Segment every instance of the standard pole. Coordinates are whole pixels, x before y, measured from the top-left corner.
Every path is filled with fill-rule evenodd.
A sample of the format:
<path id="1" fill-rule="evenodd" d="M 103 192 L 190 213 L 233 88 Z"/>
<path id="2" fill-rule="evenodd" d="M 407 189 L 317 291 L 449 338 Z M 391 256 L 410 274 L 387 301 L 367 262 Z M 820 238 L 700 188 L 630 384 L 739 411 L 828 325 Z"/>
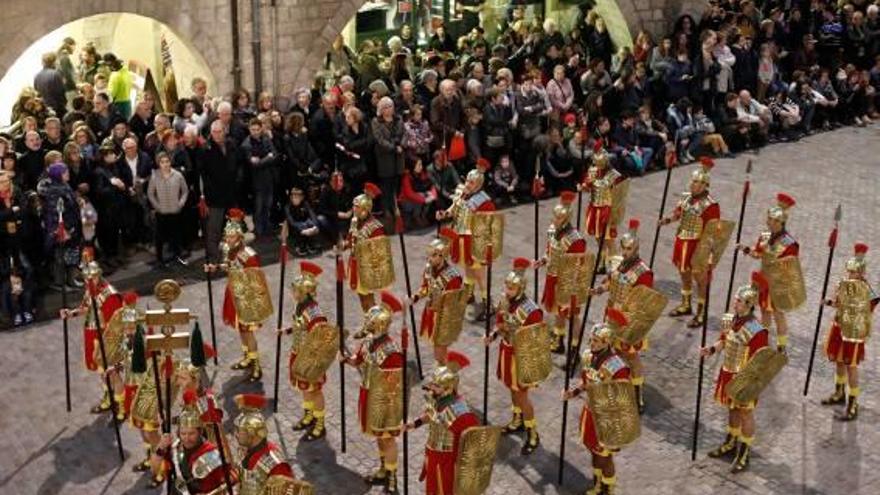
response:
<path id="1" fill-rule="evenodd" d="M 666 162 L 667 169 L 658 218 L 655 231 L 649 263 L 649 267 L 653 269 L 653 265 L 655 258 L 661 226 L 661 221 L 664 216 L 672 170 L 674 167 L 675 162 L 671 160 L 667 159 Z"/>
<path id="2" fill-rule="evenodd" d="M 701 354 L 700 359 L 697 386 L 697 392 L 693 430 L 692 437 L 692 443 L 691 460 L 694 461 L 696 457 L 698 442 L 699 425 L 701 408 L 702 392 L 702 386 L 704 374 L 704 366 L 705 358 Z M 708 318 L 710 300 L 712 276 L 711 257 L 710 255 L 710 264 L 707 270 L 707 274 L 705 303 L 703 307 L 703 317 L 700 349 L 706 346 Z"/>
<path id="3" fill-rule="evenodd" d="M 404 241 L 402 221 L 399 210 L 396 210 L 397 217 L 395 223 L 400 246 L 401 255 L 403 259 L 405 280 L 406 285 L 407 297 L 412 298 L 412 291 L 406 249 L 406 245 Z M 419 381 L 423 380 L 423 375 L 419 344 L 418 343 L 418 333 L 415 329 L 415 313 L 413 307 L 410 305 L 408 310 L 412 328 L 414 329 L 412 334 L 415 351 Z"/>
<path id="4" fill-rule="evenodd" d="M 408 331 L 406 323 L 406 314 L 402 315 L 403 325 L 401 335 L 401 347 L 403 355 L 402 382 L 402 398 L 403 402 L 402 406 L 403 414 L 402 424 L 406 424 L 408 420 L 408 384 L 407 380 L 408 374 Z M 408 495 L 409 477 L 409 443 L 408 432 L 404 428 L 403 437 L 403 494 Z M 411 311 L 411 306 L 407 304 Z"/>
<path id="5" fill-rule="evenodd" d="M 745 211 L 750 189 L 750 175 L 752 167 L 752 160 L 747 161 L 746 175 L 746 179 L 744 183 L 738 224 L 737 226 L 736 245 L 740 245 Z M 739 250 L 735 248 L 733 255 L 732 265 L 728 285 L 725 303 L 725 312 L 728 311 L 732 295 L 737 264 Z"/>
<path id="6" fill-rule="evenodd" d="M 62 318 L 64 351 L 64 368 L 65 378 L 66 408 L 67 412 L 71 412 L 72 408 L 71 401 L 70 376 L 69 357 L 69 335 L 68 318 Z M 57 252 L 56 262 L 61 266 L 62 274 L 61 294 L 62 304 L 62 308 L 67 308 L 67 292 L 66 288 L 67 280 L 67 271 L 63 259 L 61 246 L 59 245 Z"/>
<path id="7" fill-rule="evenodd" d="M 486 288 L 487 288 L 486 301 L 487 314 L 491 316 L 492 302 L 491 298 L 492 278 L 493 254 L 492 242 L 487 245 L 486 254 L 487 269 Z M 483 391 L 483 425 L 488 424 L 488 390 L 489 368 L 489 346 L 486 344 L 484 351 L 484 368 Z M 485 336 L 488 337 L 491 332 L 491 324 L 492 318 L 487 316 L 485 322 Z"/>
<path id="8" fill-rule="evenodd" d="M 287 224 L 285 221 L 281 227 L 280 266 L 279 291 L 278 298 L 278 311 L 276 328 L 280 330 L 283 320 L 284 292 L 285 274 L 288 255 L 287 244 Z M 278 412 L 278 406 L 281 346 L 281 333 L 277 333 L 276 338 L 275 368 L 274 379 L 273 412 Z"/>
<path id="9" fill-rule="evenodd" d="M 205 271 L 208 296 L 209 316 L 212 346 L 213 346 L 215 350 L 213 359 L 215 366 L 218 364 L 219 349 L 217 348 L 216 331 L 212 283 L 212 272 L 208 270 Z M 204 242 L 206 263 L 210 263 L 215 260 L 208 260 L 207 217 L 202 222 L 202 235 Z"/>
<path id="10" fill-rule="evenodd" d="M 598 269 L 601 262 L 601 254 L 603 250 L 606 236 L 602 235 L 600 238 L 598 245 L 598 251 L 596 257 L 590 282 L 590 291 L 587 296 L 583 315 L 580 326 L 578 339 L 575 348 L 575 357 L 580 355 L 580 350 L 584 335 L 592 300 L 592 296 L 591 291 L 595 284 Z M 574 366 L 565 369 L 566 375 L 573 376 L 576 371 Z"/>
<path id="11" fill-rule="evenodd" d="M 339 333 L 339 353 L 344 356 L 345 341 L 344 326 L 344 300 L 343 293 L 344 265 L 339 251 L 336 251 L 335 257 L 336 267 L 336 316 Z M 345 363 L 341 360 L 339 364 L 340 372 L 340 398 L 341 436 L 341 452 L 346 453 L 346 432 L 345 381 Z"/>

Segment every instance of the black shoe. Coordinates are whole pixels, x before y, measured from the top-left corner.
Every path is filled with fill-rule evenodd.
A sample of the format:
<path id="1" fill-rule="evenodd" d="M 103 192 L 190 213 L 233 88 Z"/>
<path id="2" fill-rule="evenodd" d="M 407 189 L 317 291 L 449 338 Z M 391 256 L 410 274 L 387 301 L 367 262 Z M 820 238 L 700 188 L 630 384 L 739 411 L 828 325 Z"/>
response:
<path id="1" fill-rule="evenodd" d="M 827 398 L 820 401 L 820 405 L 838 405 L 846 403 L 846 398 L 843 384 L 835 384 L 835 389 L 834 393 Z"/>
<path id="2" fill-rule="evenodd" d="M 564 341 L 564 336 L 560 335 L 555 335 L 555 342 L 552 348 L 551 347 L 551 352 L 555 354 L 565 354 L 566 347 Z"/>
<path id="3" fill-rule="evenodd" d="M 388 471 L 382 467 L 375 472 L 369 475 L 364 476 L 364 482 L 369 485 L 374 486 L 385 485 L 388 477 Z"/>
<path id="4" fill-rule="evenodd" d="M 737 474 L 747 469 L 749 465 L 750 453 L 750 446 L 741 442 L 737 450 L 737 455 L 734 461 L 731 469 L 731 473 Z"/>
<path id="5" fill-rule="evenodd" d="M 737 451 L 738 443 L 736 438 L 729 434 L 725 438 L 724 444 L 706 454 L 711 458 L 732 458 Z"/>
<path id="6" fill-rule="evenodd" d="M 537 449 L 540 444 L 540 438 L 538 434 L 534 429 L 530 428 L 526 428 L 525 440 L 523 445 L 521 449 L 521 455 L 526 456 L 530 455 Z"/>

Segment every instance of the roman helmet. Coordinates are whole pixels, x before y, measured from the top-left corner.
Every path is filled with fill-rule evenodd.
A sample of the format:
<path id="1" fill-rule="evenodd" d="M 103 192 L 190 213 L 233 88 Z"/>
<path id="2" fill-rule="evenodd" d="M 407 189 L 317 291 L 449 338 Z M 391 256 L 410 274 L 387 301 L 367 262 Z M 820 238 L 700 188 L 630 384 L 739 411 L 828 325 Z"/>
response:
<path id="1" fill-rule="evenodd" d="M 373 207 L 373 201 L 382 194 L 381 189 L 373 183 L 368 182 L 364 184 L 363 193 L 355 197 L 353 201 L 353 205 L 356 217 L 361 220 L 365 219 L 371 214 Z"/>
<path id="2" fill-rule="evenodd" d="M 562 191 L 559 196 L 559 204 L 556 205 L 553 210 L 553 224 L 558 228 L 564 227 L 566 225 L 570 222 L 572 211 L 572 205 L 577 196 L 573 191 Z"/>
<path id="3" fill-rule="evenodd" d="M 367 336 L 377 337 L 387 333 L 393 319 L 393 315 L 402 311 L 403 308 L 401 302 L 390 291 L 382 291 L 380 299 L 380 303 L 367 310 L 362 327 L 355 336 L 357 338 L 363 338 Z"/>
<path id="4" fill-rule="evenodd" d="M 691 173 L 691 182 L 703 184 L 707 188 L 710 186 L 710 171 L 714 166 L 714 162 L 712 158 L 705 156 L 700 158 L 699 167 Z"/>
<path id="5" fill-rule="evenodd" d="M 261 411 L 265 406 L 267 401 L 265 396 L 260 394 L 239 394 L 234 397 L 235 402 L 240 411 L 239 415 L 235 418 L 234 423 L 236 430 L 242 431 L 256 439 L 250 446 L 256 445 L 266 438 L 268 434 L 268 429 L 263 415 Z"/>
<path id="6" fill-rule="evenodd" d="M 181 412 L 178 417 L 178 422 L 179 428 L 189 428 L 200 429 L 204 426 L 197 406 L 198 396 L 194 390 L 186 390 L 183 394 L 183 400 L 184 404 Z"/>
<path id="7" fill-rule="evenodd" d="M 459 383 L 459 371 L 470 364 L 469 359 L 464 355 L 454 351 L 450 351 L 447 356 L 447 362 L 445 365 L 435 368 L 428 387 L 435 395 L 435 397 L 442 397 L 456 393 Z"/>
<path id="8" fill-rule="evenodd" d="M 520 257 L 514 259 L 512 271 L 506 276 L 504 283 L 506 287 L 515 290 L 516 298 L 524 294 L 526 283 L 525 271 L 531 267 L 531 260 Z"/>
<path id="9" fill-rule="evenodd" d="M 138 300 L 138 296 L 136 292 L 130 291 L 123 294 L 123 305 L 121 317 L 122 317 L 122 323 L 133 331 L 138 319 L 138 313 L 136 305 Z"/>
<path id="10" fill-rule="evenodd" d="M 854 254 L 846 263 L 846 270 L 849 272 L 853 272 L 858 274 L 863 277 L 867 266 L 866 265 L 865 256 L 869 248 L 867 244 L 861 243 L 856 243 L 854 246 Z"/>
<path id="11" fill-rule="evenodd" d="M 609 165 L 610 157 L 603 145 L 602 138 L 596 140 L 594 144 L 593 151 L 592 161 L 595 166 L 599 168 L 607 168 Z"/>
<path id="12" fill-rule="evenodd" d="M 241 238 L 243 238 L 245 233 L 245 226 L 244 222 L 245 214 L 241 209 L 235 208 L 231 208 L 227 213 L 227 220 L 224 229 L 224 238 L 233 235 L 237 235 Z"/>
<path id="13" fill-rule="evenodd" d="M 445 258 L 450 254 L 451 246 L 458 241 L 458 235 L 452 228 L 444 227 L 440 229 L 438 237 L 430 242 L 427 251 L 428 256 L 439 255 Z"/>
<path id="14" fill-rule="evenodd" d="M 291 283 L 291 287 L 294 292 L 294 296 L 297 302 L 302 302 L 308 297 L 316 297 L 317 293 L 317 278 L 323 271 L 317 264 L 307 261 L 300 261 L 300 273 Z"/>
<path id="15" fill-rule="evenodd" d="M 94 248 L 90 247 L 87 247 L 82 250 L 80 269 L 84 277 L 88 281 L 96 281 L 101 278 L 102 274 L 101 268 L 97 261 L 94 258 Z"/>
<path id="16" fill-rule="evenodd" d="M 631 250 L 631 256 L 638 256 L 639 244 L 638 230 L 640 225 L 640 220 L 637 218 L 630 218 L 628 225 L 628 229 L 625 233 L 621 235 L 619 243 L 622 249 L 627 250 Z"/>
<path id="17" fill-rule="evenodd" d="M 600 350 L 608 348 L 613 342 L 615 334 L 628 323 L 626 316 L 620 311 L 610 307 L 606 312 L 606 320 L 596 324 L 591 328 L 590 335 L 590 346 L 581 354 L 581 359 L 584 366 L 588 366 L 592 358 L 594 347 Z"/>
<path id="18" fill-rule="evenodd" d="M 470 192 L 475 192 L 482 188 L 484 183 L 484 175 L 491 167 L 490 162 L 482 157 L 477 160 L 476 167 L 468 172 L 465 182 L 470 185 Z"/>
<path id="19" fill-rule="evenodd" d="M 783 224 L 785 224 L 788 218 L 788 210 L 796 204 L 795 200 L 789 195 L 785 193 L 777 193 L 777 204 L 769 208 L 767 214 L 769 219 L 775 220 Z"/>
<path id="20" fill-rule="evenodd" d="M 762 294 L 767 294 L 769 290 L 769 284 L 765 276 L 760 271 L 753 271 L 751 277 L 751 283 L 749 284 L 740 286 L 735 293 L 735 298 L 745 304 L 748 309 L 745 314 L 751 313 L 758 302 Z"/>

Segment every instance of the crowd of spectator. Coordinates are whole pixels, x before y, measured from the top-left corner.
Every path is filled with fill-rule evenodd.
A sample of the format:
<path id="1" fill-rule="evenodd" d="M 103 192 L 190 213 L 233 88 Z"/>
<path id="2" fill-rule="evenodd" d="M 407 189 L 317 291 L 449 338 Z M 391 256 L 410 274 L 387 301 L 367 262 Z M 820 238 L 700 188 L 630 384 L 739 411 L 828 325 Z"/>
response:
<path id="1" fill-rule="evenodd" d="M 655 42 L 647 31 L 637 32 L 633 45 L 615 48 L 603 18 L 584 5 L 572 30 L 562 33 L 553 19 L 528 18 L 522 6 L 511 6 L 491 40 L 479 24 L 455 41 L 442 26 L 420 47 L 408 26 L 385 42 L 365 40 L 354 51 L 339 37 L 332 45 L 313 87 L 300 89 L 288 98 L 262 93 L 255 100 L 242 88 L 225 97 L 210 97 L 205 79 L 193 79 L 189 95 L 176 101 L 172 112 L 157 112 L 156 95 L 142 92 L 132 107 L 133 75 L 121 60 L 68 38 L 57 52 L 44 55 L 43 68 L 15 104 L 12 127 L 0 139 L 0 303 L 16 326 L 32 322 L 39 295 L 60 285 L 82 286 L 77 268 L 84 248 L 93 246 L 105 271 L 117 270 L 138 250 L 151 252 L 158 267 L 188 263 L 191 250 L 204 246 L 208 260 L 217 260 L 226 210 L 237 205 L 250 213 L 256 240 L 273 238 L 280 223 L 287 222 L 295 256 L 310 256 L 335 244 L 347 231 L 352 199 L 369 180 L 383 190 L 374 212 L 391 230 L 399 214 L 409 229 L 433 224 L 437 209 L 448 207 L 465 173 L 478 164 L 488 165 L 487 188 L 501 205 L 575 188 L 596 148 L 605 147 L 614 167 L 628 176 L 639 176 L 675 161 L 688 164 L 703 155 L 723 156 L 845 125 L 869 125 L 877 116 L 880 81 L 880 6 L 867 0 L 756 1 L 710 1 L 698 22 L 688 14 L 677 19 L 670 35 Z"/>

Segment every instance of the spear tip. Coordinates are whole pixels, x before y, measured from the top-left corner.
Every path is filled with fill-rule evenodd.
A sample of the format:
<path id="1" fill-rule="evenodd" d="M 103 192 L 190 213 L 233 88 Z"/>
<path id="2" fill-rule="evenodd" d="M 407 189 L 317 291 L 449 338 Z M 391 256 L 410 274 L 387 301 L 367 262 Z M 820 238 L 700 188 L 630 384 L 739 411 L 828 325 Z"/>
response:
<path id="1" fill-rule="evenodd" d="M 746 173 L 749 174 L 752 172 L 753 163 L 752 159 L 748 159 L 747 162 Z"/>
<path id="2" fill-rule="evenodd" d="M 839 202 L 838 204 L 835 213 L 834 218 L 835 222 L 839 222 L 842 218 L 842 206 Z"/>

